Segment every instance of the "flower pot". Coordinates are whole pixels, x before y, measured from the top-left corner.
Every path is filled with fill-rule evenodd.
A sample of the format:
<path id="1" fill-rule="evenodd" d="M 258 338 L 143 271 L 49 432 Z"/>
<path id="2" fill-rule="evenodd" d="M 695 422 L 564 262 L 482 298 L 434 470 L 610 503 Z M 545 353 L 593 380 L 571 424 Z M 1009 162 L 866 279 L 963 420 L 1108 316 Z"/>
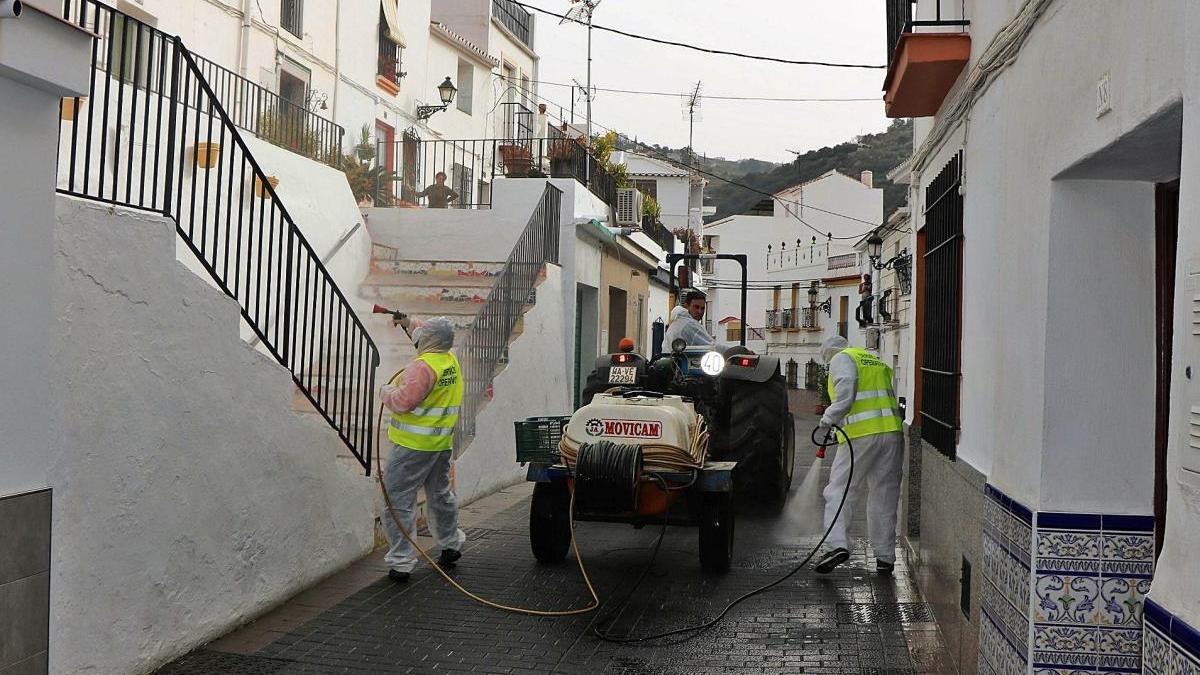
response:
<path id="1" fill-rule="evenodd" d="M 255 194 L 260 198 L 269 199 L 271 194 L 267 191 L 260 178 L 256 175 L 254 185 Z M 273 189 L 280 184 L 279 179 L 273 176 L 268 176 L 267 181 Z"/>
<path id="2" fill-rule="evenodd" d="M 528 150 L 522 146 L 514 145 L 502 145 L 498 148 L 501 155 L 504 166 L 506 176 L 511 177 L 529 177 L 532 166 L 531 156 Z"/>
<path id="3" fill-rule="evenodd" d="M 200 168 L 209 169 L 216 165 L 220 154 L 220 144 L 216 143 L 208 143 L 202 142 L 195 145 L 195 163 Z"/>
<path id="4" fill-rule="evenodd" d="M 60 116 L 63 121 L 74 121 L 79 111 L 78 109 L 84 104 L 85 98 L 69 98 L 62 98 L 62 103 L 60 111 Z"/>

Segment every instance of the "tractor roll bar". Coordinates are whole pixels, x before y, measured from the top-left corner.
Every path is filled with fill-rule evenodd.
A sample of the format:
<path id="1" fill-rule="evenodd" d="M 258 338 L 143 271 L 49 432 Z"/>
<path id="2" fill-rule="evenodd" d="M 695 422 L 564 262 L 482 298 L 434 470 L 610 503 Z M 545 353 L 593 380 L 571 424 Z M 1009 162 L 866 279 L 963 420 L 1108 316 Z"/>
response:
<path id="1" fill-rule="evenodd" d="M 729 260 L 739 263 L 741 270 L 741 290 L 740 294 L 741 308 L 741 323 L 742 327 L 740 343 L 743 348 L 746 344 L 747 323 L 746 322 L 748 277 L 747 272 L 747 254 L 684 254 L 670 253 L 665 257 L 669 268 L 670 278 L 669 286 L 671 295 L 677 295 L 676 274 L 676 266 L 678 262 L 688 260 Z"/>

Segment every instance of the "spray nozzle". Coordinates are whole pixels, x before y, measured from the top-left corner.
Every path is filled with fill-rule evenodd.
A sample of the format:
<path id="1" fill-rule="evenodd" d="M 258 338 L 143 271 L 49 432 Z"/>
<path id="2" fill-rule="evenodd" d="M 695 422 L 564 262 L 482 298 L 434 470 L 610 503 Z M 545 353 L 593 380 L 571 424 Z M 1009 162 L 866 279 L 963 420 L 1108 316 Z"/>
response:
<path id="1" fill-rule="evenodd" d="M 393 319 L 397 321 L 400 321 L 408 317 L 407 315 L 399 311 L 391 310 L 379 304 L 374 304 L 372 311 L 372 313 L 379 314 L 388 314 L 392 315 Z"/>

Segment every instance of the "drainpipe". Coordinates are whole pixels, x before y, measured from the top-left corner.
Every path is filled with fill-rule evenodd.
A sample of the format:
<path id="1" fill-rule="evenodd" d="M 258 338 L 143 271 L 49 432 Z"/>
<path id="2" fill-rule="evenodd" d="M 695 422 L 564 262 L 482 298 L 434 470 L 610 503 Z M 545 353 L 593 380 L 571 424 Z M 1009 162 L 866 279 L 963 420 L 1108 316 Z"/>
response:
<path id="1" fill-rule="evenodd" d="M 341 8 L 342 0 L 336 0 L 335 7 L 335 39 L 334 82 L 332 96 L 332 105 L 330 117 L 336 124 L 338 107 L 338 92 L 340 88 L 340 59 L 341 49 L 340 34 Z M 338 152 L 342 152 L 341 147 Z"/>
<path id="2" fill-rule="evenodd" d="M 241 9 L 242 13 L 242 18 L 240 32 L 238 62 L 238 73 L 243 77 L 248 79 L 248 61 L 249 39 L 252 22 L 251 13 L 253 0 L 243 0 Z"/>

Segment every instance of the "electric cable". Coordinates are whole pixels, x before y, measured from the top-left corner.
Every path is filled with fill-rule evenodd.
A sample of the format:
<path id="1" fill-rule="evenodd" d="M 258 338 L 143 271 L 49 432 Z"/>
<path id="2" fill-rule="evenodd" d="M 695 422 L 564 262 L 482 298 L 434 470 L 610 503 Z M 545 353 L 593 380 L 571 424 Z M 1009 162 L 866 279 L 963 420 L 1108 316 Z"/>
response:
<path id="1" fill-rule="evenodd" d="M 762 196 L 768 197 L 783 204 L 791 204 L 871 226 L 871 230 L 851 236 L 833 236 L 828 232 L 820 230 L 803 219 L 798 213 L 785 209 L 785 213 L 815 233 L 833 240 L 845 241 L 861 239 L 886 224 L 876 223 L 838 212 L 787 199 L 780 198 L 773 194 L 733 179 L 725 177 L 692 164 L 663 155 L 643 143 L 635 142 L 639 152 L 660 160 L 691 170 L 695 172 Z M 562 109 L 562 105 L 530 89 L 514 84 L 518 88 L 536 98 Z M 592 119 L 592 124 L 607 132 L 620 133 Z M 496 77 L 503 78 L 503 75 L 492 73 Z"/>
<path id="2" fill-rule="evenodd" d="M 833 518 L 820 539 L 803 560 L 787 573 L 770 582 L 743 594 L 727 604 L 714 618 L 702 623 L 638 637 L 615 637 L 594 628 L 593 633 L 600 639 L 611 643 L 628 645 L 641 643 L 678 635 L 691 634 L 685 639 L 692 639 L 718 624 L 735 606 L 780 584 L 804 569 L 820 549 L 836 524 L 843 510 L 853 483 L 854 457 L 852 442 L 841 427 L 832 424 L 831 429 L 842 436 L 845 441 L 849 455 L 849 470 L 847 476 L 846 486 Z M 827 433 L 824 443 L 818 445 L 823 448 L 829 445 L 830 437 Z M 659 550 L 656 546 L 654 554 Z"/>
<path id="3" fill-rule="evenodd" d="M 706 53 L 744 58 L 753 60 L 766 61 L 791 65 L 801 65 L 858 69 L 886 69 L 886 65 L 855 64 L 802 60 L 794 60 L 702 47 L 695 45 L 636 34 L 614 28 L 594 24 L 515 0 L 511 0 L 512 3 L 521 7 L 564 20 L 588 26 L 594 29 L 654 43 L 684 48 Z"/>
<path id="4" fill-rule="evenodd" d="M 844 98 L 832 97 L 779 97 L 728 95 L 702 94 L 701 99 L 717 100 L 767 102 L 879 102 L 881 97 L 848 97 Z M 669 97 L 678 97 L 683 95 L 679 92 L 633 90 L 592 86 L 594 90 L 599 91 L 624 94 Z M 579 87 L 575 84 L 556 82 L 544 80 L 528 80 L 528 84 L 534 84 L 572 88 Z M 516 82 L 515 78 L 509 78 L 502 74 L 496 74 L 499 78 Z"/>

